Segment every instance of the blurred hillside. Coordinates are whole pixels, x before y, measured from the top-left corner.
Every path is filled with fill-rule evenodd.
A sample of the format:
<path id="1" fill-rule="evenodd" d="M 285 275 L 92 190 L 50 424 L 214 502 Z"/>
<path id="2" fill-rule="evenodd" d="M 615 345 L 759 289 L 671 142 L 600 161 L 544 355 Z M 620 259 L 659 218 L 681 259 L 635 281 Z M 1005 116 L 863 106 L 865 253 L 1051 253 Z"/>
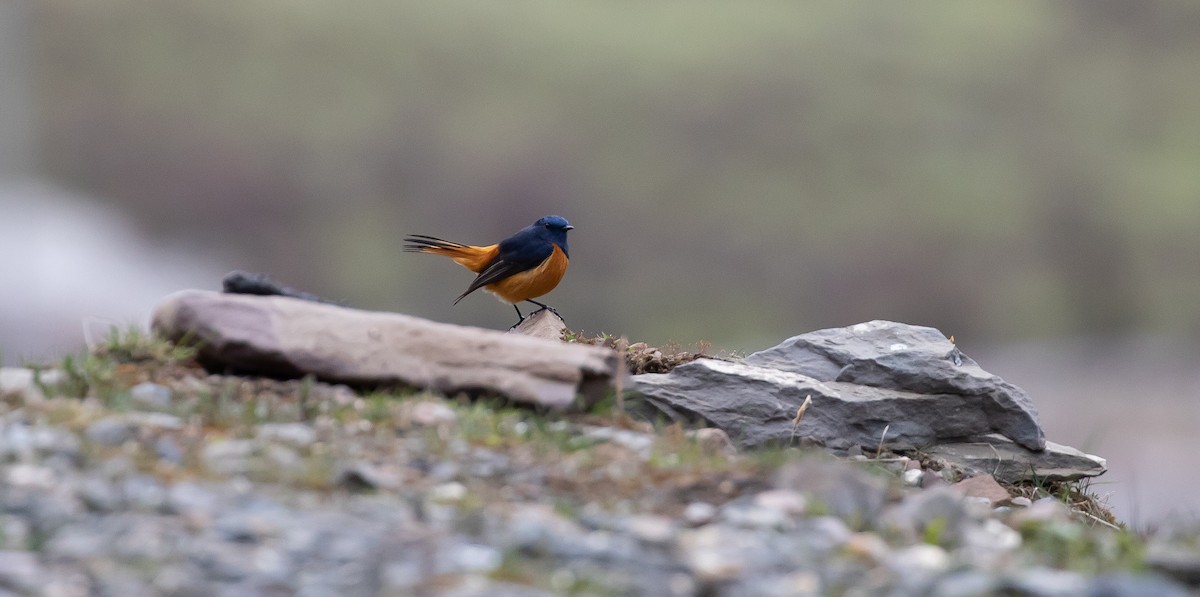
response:
<path id="1" fill-rule="evenodd" d="M 229 266 L 267 271 L 288 283 L 358 305 L 494 327 L 509 326 L 511 310 L 475 296 L 451 310 L 450 301 L 471 278 L 446 261 L 400 254 L 401 235 L 417 231 L 480 244 L 497 240 L 545 213 L 561 213 L 573 222 L 571 273 L 550 299 L 575 327 L 621 333 L 656 342 L 709 340 L 718 348 L 754 348 L 803 330 L 878 318 L 928 324 L 978 343 L 1132 330 L 1200 333 L 1200 35 L 1200 5 L 1191 2 L 825 3 L 398 2 L 390 0 L 197 3 L 48 0 L 36 4 L 34 89 L 39 113 L 39 164 L 53 178 L 117 203 L 158 239 L 218 255 Z"/>

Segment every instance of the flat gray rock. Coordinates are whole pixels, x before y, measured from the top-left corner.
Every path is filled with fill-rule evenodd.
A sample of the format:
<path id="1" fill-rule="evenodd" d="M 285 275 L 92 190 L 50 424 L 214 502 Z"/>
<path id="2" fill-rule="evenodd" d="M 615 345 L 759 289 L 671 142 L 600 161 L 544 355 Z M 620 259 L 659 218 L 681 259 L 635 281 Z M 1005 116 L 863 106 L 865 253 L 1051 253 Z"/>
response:
<path id="1" fill-rule="evenodd" d="M 1046 443 L 1033 402 L 1023 390 L 986 371 L 965 355 L 939 331 L 934 328 L 877 320 L 843 328 L 825 329 L 795 336 L 772 348 L 752 354 L 745 359 L 745 363 L 803 375 L 824 382 L 838 382 L 933 396 L 950 395 L 970 399 L 970 409 L 984 412 L 991 431 L 999 433 L 1032 450 L 1044 449 Z M 956 416 L 954 411 L 946 411 L 947 416 Z"/>
<path id="2" fill-rule="evenodd" d="M 363 385 L 404 385 L 446 393 L 495 394 L 515 401 L 558 409 L 569 408 L 581 393 L 586 403 L 603 397 L 620 365 L 616 352 L 607 349 L 476 328 L 445 324 L 401 314 L 365 311 L 277 296 L 240 295 L 191 290 L 169 295 L 154 311 L 152 327 L 158 333 L 173 340 L 189 339 L 200 343 L 200 358 L 208 364 L 248 373 L 293 377 L 311 374 L 322 380 Z"/>
<path id="3" fill-rule="evenodd" d="M 838 382 L 822 382 L 806 375 L 740 362 L 702 359 L 681 365 L 666 374 L 645 374 L 634 376 L 632 390 L 668 419 L 714 426 L 723 429 L 737 445 L 750 448 L 771 444 L 788 444 L 806 437 L 838 450 L 858 446 L 874 449 L 882 442 L 892 449 L 924 448 L 949 439 L 958 439 L 990 433 L 992 426 L 984 402 L 973 397 L 950 394 L 923 394 Z M 813 400 L 798 427 L 793 424 L 797 410 L 809 395 Z"/>
<path id="4" fill-rule="evenodd" d="M 990 474 L 998 481 L 1011 484 L 1020 481 L 1046 482 L 1067 481 L 1100 475 L 1106 471 L 1106 459 L 1084 453 L 1074 448 L 1047 441 L 1044 450 L 1033 451 L 1016 444 L 1009 439 L 994 433 L 970 441 L 948 442 L 926 449 L 929 455 L 966 470 Z"/>

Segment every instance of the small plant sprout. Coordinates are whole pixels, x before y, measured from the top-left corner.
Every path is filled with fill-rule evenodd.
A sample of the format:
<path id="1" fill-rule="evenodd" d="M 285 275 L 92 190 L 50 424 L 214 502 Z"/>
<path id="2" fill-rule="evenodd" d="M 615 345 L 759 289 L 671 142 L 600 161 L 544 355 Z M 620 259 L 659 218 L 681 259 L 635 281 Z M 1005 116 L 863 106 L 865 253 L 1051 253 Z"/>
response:
<path id="1" fill-rule="evenodd" d="M 794 442 L 798 428 L 802 421 L 806 411 L 812 403 L 811 394 L 808 394 L 802 404 L 798 409 L 794 418 L 792 421 L 792 428 L 791 441 Z"/>
<path id="2" fill-rule="evenodd" d="M 882 432 L 876 455 L 876 459 L 880 458 L 885 444 L 886 435 L 890 429 L 890 424 L 884 426 L 884 428 Z"/>

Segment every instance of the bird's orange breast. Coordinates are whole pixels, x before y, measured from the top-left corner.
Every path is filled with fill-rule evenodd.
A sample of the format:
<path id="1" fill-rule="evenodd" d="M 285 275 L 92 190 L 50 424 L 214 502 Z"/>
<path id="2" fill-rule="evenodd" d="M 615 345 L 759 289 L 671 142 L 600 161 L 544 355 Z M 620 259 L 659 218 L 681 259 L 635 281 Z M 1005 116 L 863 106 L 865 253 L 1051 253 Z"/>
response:
<path id="1" fill-rule="evenodd" d="M 500 281 L 485 286 L 485 290 L 505 301 L 514 304 L 522 301 L 539 297 L 548 293 L 556 287 L 563 277 L 569 265 L 569 260 L 561 248 L 555 245 L 552 253 L 543 263 L 536 267 L 513 275 Z"/>

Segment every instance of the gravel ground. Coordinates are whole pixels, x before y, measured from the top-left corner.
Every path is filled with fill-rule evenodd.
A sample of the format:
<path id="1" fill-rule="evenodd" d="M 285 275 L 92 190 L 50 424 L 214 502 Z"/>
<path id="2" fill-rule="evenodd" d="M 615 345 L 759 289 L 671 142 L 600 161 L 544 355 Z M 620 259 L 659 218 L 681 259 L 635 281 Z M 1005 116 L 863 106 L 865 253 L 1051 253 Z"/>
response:
<path id="1" fill-rule="evenodd" d="M 721 434 L 655 427 L 609 412 L 553 417 L 493 404 L 414 393 L 358 393 L 345 386 L 212 375 L 184 363 L 90 355 L 69 360 L 31 384 L 29 370 L 4 370 L 0 426 L 0 595 L 882 595 L 1187 595 L 1200 570 L 1195 532 L 1143 537 L 1096 522 L 1053 497 L 1007 500 L 998 505 L 963 496 L 948 485 L 955 471 L 930 469 L 899 455 L 839 459 L 817 452 L 792 448 L 736 455 Z"/>

